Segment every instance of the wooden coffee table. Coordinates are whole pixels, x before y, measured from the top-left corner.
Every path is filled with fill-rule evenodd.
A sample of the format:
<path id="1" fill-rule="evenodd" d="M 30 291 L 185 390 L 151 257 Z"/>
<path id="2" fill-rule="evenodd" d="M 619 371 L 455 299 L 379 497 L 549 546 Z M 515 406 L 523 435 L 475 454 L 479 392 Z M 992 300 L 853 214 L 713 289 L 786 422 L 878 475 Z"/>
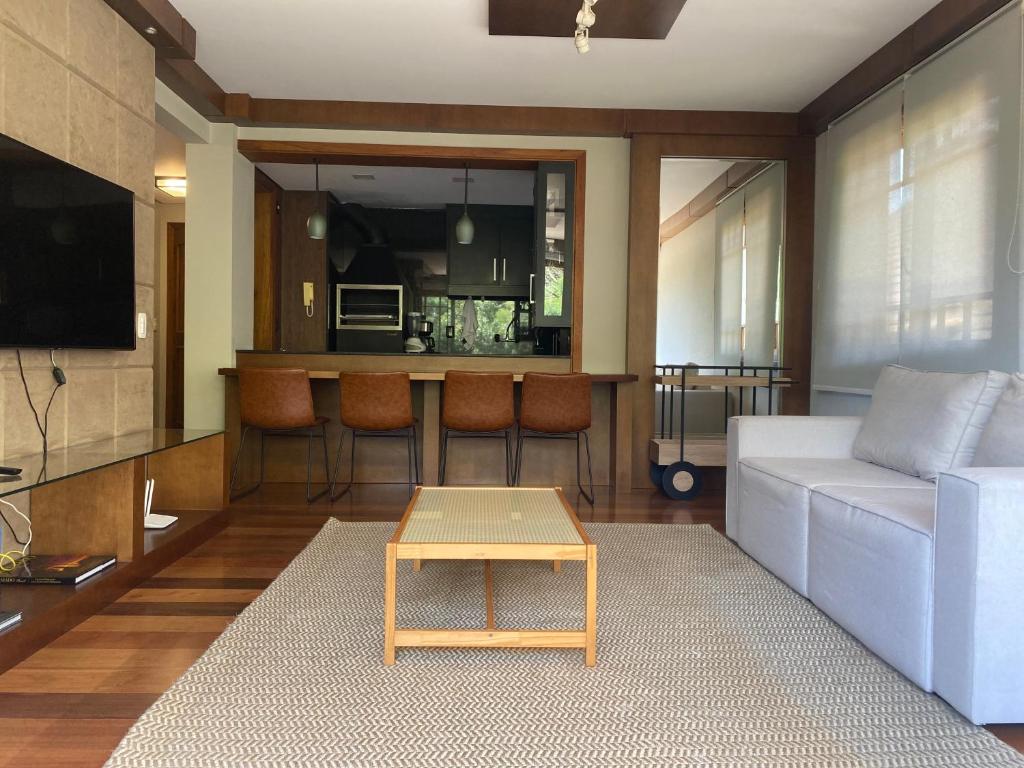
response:
<path id="1" fill-rule="evenodd" d="M 395 647 L 584 648 L 586 666 L 596 665 L 596 547 L 588 538 L 560 488 L 439 488 L 417 488 L 393 537 L 386 546 L 385 603 L 385 664 L 395 664 Z M 561 560 L 586 561 L 585 624 L 583 629 L 501 629 L 495 628 L 491 560 L 551 560 L 557 573 Z M 412 560 L 417 571 L 422 560 L 484 560 L 486 629 L 396 628 L 397 560 Z"/>

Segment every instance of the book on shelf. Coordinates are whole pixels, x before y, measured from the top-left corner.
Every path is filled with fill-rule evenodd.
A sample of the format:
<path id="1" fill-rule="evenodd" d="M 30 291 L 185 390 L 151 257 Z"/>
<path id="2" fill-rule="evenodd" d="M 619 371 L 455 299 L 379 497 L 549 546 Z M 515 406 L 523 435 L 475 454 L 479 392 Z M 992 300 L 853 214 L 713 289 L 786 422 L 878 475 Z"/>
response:
<path id="1" fill-rule="evenodd" d="M 0 572 L 0 584 L 43 584 L 76 585 L 114 564 L 117 558 L 112 555 L 93 556 L 89 555 L 27 555 L 12 571 Z"/>
<path id="2" fill-rule="evenodd" d="M 20 622 L 22 618 L 22 614 L 21 611 L 0 611 L 0 631 Z"/>

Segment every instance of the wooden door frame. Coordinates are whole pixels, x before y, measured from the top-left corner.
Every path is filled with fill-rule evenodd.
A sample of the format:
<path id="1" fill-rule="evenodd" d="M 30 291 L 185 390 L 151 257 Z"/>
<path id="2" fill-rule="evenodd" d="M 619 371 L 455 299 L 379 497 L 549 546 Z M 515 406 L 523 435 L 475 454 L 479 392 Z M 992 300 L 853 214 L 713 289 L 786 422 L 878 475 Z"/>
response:
<path id="1" fill-rule="evenodd" d="M 175 354 L 176 346 L 177 320 L 179 315 L 183 316 L 185 306 L 177 302 L 176 291 L 172 292 L 177 283 L 177 273 L 174 254 L 178 243 L 178 231 L 184 232 L 185 222 L 166 222 L 166 273 L 165 277 L 167 286 L 166 297 L 164 359 L 164 425 L 168 423 L 172 405 L 170 381 L 174 369 L 171 363 Z M 184 416 L 184 405 L 182 401 L 182 416 Z M 184 397 L 184 391 L 182 382 L 182 400 Z M 181 260 L 184 268 L 184 253 Z"/>
<path id="2" fill-rule="evenodd" d="M 784 233 L 783 294 L 783 364 L 791 369 L 795 384 L 780 397 L 780 413 L 807 414 L 810 407 L 810 391 L 815 175 L 815 141 L 813 136 L 788 137 L 711 135 L 634 135 L 631 145 L 627 310 L 627 372 L 639 376 L 633 404 L 633 460 L 632 483 L 634 488 L 648 488 L 648 446 L 653 430 L 655 392 L 653 380 L 656 357 L 661 164 L 664 158 L 755 159 L 787 162 Z"/>
<path id="3" fill-rule="evenodd" d="M 477 168 L 498 169 L 533 169 L 540 162 L 570 162 L 575 164 L 573 281 L 572 286 L 572 321 L 570 363 L 572 371 L 582 371 L 583 327 L 583 292 L 586 182 L 586 151 L 569 149 L 515 148 L 497 148 L 371 144 L 299 141 L 249 140 L 242 139 L 237 142 L 239 152 L 252 162 L 305 163 L 360 165 L 385 165 L 419 167 L 462 168 L 466 162 Z"/>

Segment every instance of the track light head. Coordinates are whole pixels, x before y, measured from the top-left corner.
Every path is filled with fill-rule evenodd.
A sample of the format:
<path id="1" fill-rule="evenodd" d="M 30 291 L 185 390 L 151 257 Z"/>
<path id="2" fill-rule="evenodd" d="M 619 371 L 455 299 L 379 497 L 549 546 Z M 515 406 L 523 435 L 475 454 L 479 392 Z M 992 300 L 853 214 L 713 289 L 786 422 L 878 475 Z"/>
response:
<path id="1" fill-rule="evenodd" d="M 589 34 L 589 30 L 583 26 L 577 29 L 574 38 L 575 46 L 579 54 L 584 54 L 590 51 Z"/>

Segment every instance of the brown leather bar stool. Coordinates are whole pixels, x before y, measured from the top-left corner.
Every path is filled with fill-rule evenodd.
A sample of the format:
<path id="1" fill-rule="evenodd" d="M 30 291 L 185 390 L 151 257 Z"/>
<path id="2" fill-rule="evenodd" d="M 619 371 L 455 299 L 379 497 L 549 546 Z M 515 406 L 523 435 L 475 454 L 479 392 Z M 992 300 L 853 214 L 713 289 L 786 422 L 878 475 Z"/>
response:
<path id="1" fill-rule="evenodd" d="M 506 447 L 506 485 L 513 485 L 512 433 L 515 423 L 513 377 L 511 373 L 487 373 L 448 371 L 445 375 L 442 416 L 442 443 L 440 461 L 439 484 L 444 486 L 449 438 L 504 438 Z"/>
<path id="2" fill-rule="evenodd" d="M 343 429 L 339 441 L 334 477 L 331 487 L 331 501 L 338 499 L 350 490 L 353 485 L 357 437 L 386 437 L 407 439 L 409 459 L 409 483 L 419 485 L 420 476 L 416 442 L 416 420 L 413 415 L 410 378 L 408 373 L 341 373 L 340 378 L 340 418 Z M 335 494 L 335 488 L 339 474 L 345 427 L 352 433 L 349 481 L 341 493 Z"/>
<path id="3" fill-rule="evenodd" d="M 592 470 L 588 431 L 591 426 L 591 378 L 589 374 L 559 374 L 527 373 L 523 375 L 515 471 L 515 484 L 519 485 L 524 439 L 576 439 L 577 482 L 580 491 L 590 504 L 594 504 Z M 590 493 L 584 490 L 581 481 L 580 439 L 582 434 L 586 451 Z"/>
<path id="4" fill-rule="evenodd" d="M 306 498 L 308 503 L 324 495 L 328 487 L 312 496 L 312 444 L 318 432 L 323 446 L 325 476 L 330 484 L 326 435 L 326 425 L 330 419 L 315 416 L 308 372 L 302 369 L 240 368 L 239 373 L 239 389 L 242 432 L 239 446 L 234 462 L 229 489 L 230 498 L 235 499 L 253 492 L 262 485 L 264 477 L 264 448 L 266 436 L 307 437 L 307 463 Z M 239 461 L 249 430 L 259 430 L 260 436 L 259 481 L 251 487 L 233 496 Z"/>

